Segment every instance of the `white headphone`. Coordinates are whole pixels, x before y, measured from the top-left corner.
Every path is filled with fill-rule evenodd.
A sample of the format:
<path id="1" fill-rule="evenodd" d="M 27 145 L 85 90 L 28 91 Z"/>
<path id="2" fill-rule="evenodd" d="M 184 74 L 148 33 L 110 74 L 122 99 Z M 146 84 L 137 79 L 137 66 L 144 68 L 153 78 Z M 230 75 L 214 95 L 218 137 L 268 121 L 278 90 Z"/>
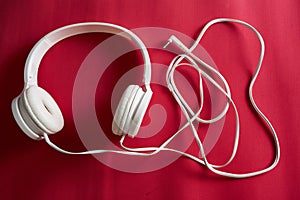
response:
<path id="1" fill-rule="evenodd" d="M 219 18 L 211 21 L 205 25 L 194 44 L 189 48 L 184 45 L 177 37 L 171 36 L 167 44 L 173 43 L 179 47 L 184 53 L 175 57 L 170 64 L 166 76 L 167 83 L 170 90 L 180 107 L 187 120 L 185 124 L 159 147 L 153 147 L 131 148 L 124 145 L 125 136 L 134 137 L 137 133 L 152 96 L 152 92 L 150 87 L 151 71 L 151 65 L 149 56 L 146 47 L 138 37 L 130 31 L 122 27 L 116 25 L 105 23 L 83 23 L 66 26 L 51 32 L 45 36 L 34 46 L 29 55 L 26 62 L 24 76 L 25 86 L 21 94 L 12 101 L 12 109 L 14 117 L 23 132 L 33 139 L 37 140 L 44 139 L 51 147 L 60 152 L 68 154 L 82 154 L 115 153 L 139 156 L 151 156 L 156 154 L 161 151 L 171 151 L 180 154 L 206 166 L 212 172 L 223 176 L 235 178 L 243 178 L 250 177 L 265 173 L 271 170 L 278 164 L 280 156 L 280 149 L 278 137 L 271 123 L 258 107 L 255 102 L 252 94 L 253 86 L 259 73 L 262 63 L 264 55 L 264 42 L 262 36 L 254 27 L 247 23 L 239 20 L 224 18 Z M 117 150 L 93 150 L 82 152 L 73 152 L 62 149 L 51 142 L 48 136 L 61 130 L 64 123 L 62 113 L 52 97 L 44 90 L 37 85 L 37 78 L 38 68 L 41 61 L 46 52 L 56 43 L 68 37 L 75 35 L 90 32 L 100 32 L 116 34 L 120 35 L 134 42 L 138 46 L 142 53 L 144 61 L 144 77 L 145 91 L 139 86 L 130 84 L 123 94 L 115 113 L 112 128 L 114 134 L 121 135 L 120 145 L 127 151 Z M 272 164 L 264 169 L 253 172 L 238 174 L 226 172 L 217 169 L 228 165 L 235 157 L 238 145 L 240 130 L 238 110 L 231 96 L 230 88 L 226 80 L 222 74 L 209 65 L 192 53 L 204 35 L 208 28 L 215 24 L 222 22 L 228 22 L 237 23 L 245 26 L 255 33 L 259 40 L 261 47 L 261 51 L 257 67 L 250 84 L 249 89 L 249 93 L 250 101 L 253 107 L 259 115 L 265 122 L 271 133 L 274 140 L 276 155 Z M 235 140 L 231 156 L 225 164 L 221 165 L 215 165 L 210 163 L 207 158 L 202 143 L 194 126 L 193 121 L 209 124 L 216 122 L 225 116 L 231 103 L 233 106 L 236 118 L 236 123 Z M 199 73 L 200 79 L 200 96 L 201 104 L 199 109 L 196 113 L 189 107 L 177 88 L 174 79 L 174 72 L 177 67 L 183 65 L 193 67 Z M 203 119 L 199 117 L 203 107 L 203 91 L 202 76 L 209 81 L 219 90 L 223 93 L 227 100 L 227 104 L 219 115 L 211 119 Z M 201 153 L 202 159 L 193 155 L 173 149 L 167 148 L 167 145 L 180 133 L 187 127 L 191 128 Z M 217 76 L 222 82 L 225 88 L 216 82 L 214 77 L 205 72 L 203 68 Z M 181 63 L 185 60 L 188 63 Z"/>
<path id="2" fill-rule="evenodd" d="M 144 77 L 143 79 L 145 90 L 137 85 L 131 85 L 127 87 L 116 110 L 112 128 L 114 133 L 119 135 L 126 134 L 132 137 L 136 135 L 141 124 L 143 118 L 152 96 L 152 92 L 150 87 L 151 71 L 151 65 L 148 51 L 143 43 L 134 33 L 127 29 L 117 25 L 107 23 L 90 22 L 86 23 L 80 23 L 67 26 L 60 28 L 49 33 L 37 42 L 30 52 L 25 64 L 24 77 L 25 86 L 21 94 L 12 101 L 12 112 L 17 123 L 24 133 L 33 139 L 38 140 L 43 139 L 45 134 L 53 134 L 61 130 L 64 124 L 64 120 L 61 112 L 55 101 L 48 92 L 38 86 L 37 78 L 39 65 L 43 57 L 50 48 L 57 43 L 62 40 L 69 37 L 80 34 L 94 32 L 117 34 L 132 41 L 141 51 L 144 61 Z"/>

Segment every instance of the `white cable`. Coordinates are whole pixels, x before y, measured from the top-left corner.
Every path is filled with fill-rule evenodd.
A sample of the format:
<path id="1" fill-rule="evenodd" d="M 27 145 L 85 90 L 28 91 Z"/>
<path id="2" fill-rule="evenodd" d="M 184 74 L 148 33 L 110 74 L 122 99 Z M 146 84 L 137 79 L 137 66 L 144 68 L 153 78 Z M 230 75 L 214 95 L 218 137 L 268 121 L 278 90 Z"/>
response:
<path id="1" fill-rule="evenodd" d="M 266 123 L 272 135 L 274 140 L 275 148 L 276 155 L 272 164 L 264 169 L 253 172 L 240 174 L 226 172 L 215 169 L 208 161 L 201 141 L 193 124 L 188 112 L 187 106 L 180 106 L 190 125 L 194 134 L 194 136 L 200 149 L 201 154 L 205 163 L 209 170 L 217 174 L 224 176 L 236 178 L 244 178 L 258 175 L 269 171 L 273 169 L 278 163 L 280 156 L 280 148 L 278 138 L 274 128 L 270 122 L 267 118 L 258 107 L 255 102 L 253 96 L 253 87 L 260 70 L 262 63 L 264 55 L 265 48 L 263 39 L 259 32 L 253 27 L 249 24 L 245 22 L 239 20 L 223 18 L 213 20 L 206 25 L 201 32 L 199 36 L 195 42 L 190 49 L 186 47 L 174 36 L 170 36 L 169 43 L 174 42 L 178 47 L 182 49 L 185 53 L 182 57 L 190 61 L 195 66 L 197 65 L 191 58 L 209 70 L 217 75 L 222 79 L 222 76 L 218 75 L 218 71 L 211 69 L 213 68 L 192 53 L 192 52 L 198 44 L 206 31 L 209 27 L 217 23 L 224 22 L 229 22 L 242 24 L 254 32 L 258 38 L 260 42 L 261 47 L 261 51 L 258 63 L 249 87 L 249 95 L 250 101 L 253 107 L 259 115 Z M 234 108 L 236 116 L 237 124 L 237 129 L 239 132 L 239 124 L 238 113 L 234 102 L 230 99 L 230 95 L 226 94 L 224 90 L 218 86 L 217 87 L 220 91 L 228 97 Z M 184 101 L 176 99 L 182 98 L 178 94 L 178 90 L 171 90 L 171 91 L 178 103 Z M 239 141 L 238 140 L 239 133 L 236 133 L 235 141 Z M 171 86 L 176 88 L 174 82 L 170 82 Z M 212 82 L 211 78 L 205 77 L 215 85 L 216 82 Z M 170 66 L 171 69 L 175 67 Z"/>
<path id="2" fill-rule="evenodd" d="M 198 72 L 200 74 L 207 78 L 213 85 L 217 88 L 227 97 L 228 101 L 228 103 L 232 103 L 234 109 L 236 122 L 235 138 L 233 147 L 232 152 L 230 157 L 226 163 L 220 166 L 225 166 L 229 164 L 233 159 L 235 157 L 238 146 L 239 136 L 240 130 L 239 121 L 239 117 L 237 109 L 234 102 L 233 101 L 230 96 L 216 81 L 199 68 L 195 61 L 187 55 L 184 54 L 179 56 L 189 61 L 191 64 L 190 66 L 194 67 Z M 169 88 L 171 88 L 170 90 L 180 107 L 181 107 L 182 111 L 185 111 L 187 117 L 188 123 L 191 123 L 196 119 L 201 122 L 202 119 L 198 117 L 200 113 L 199 111 L 195 114 L 185 101 L 184 102 L 183 98 L 178 90 L 174 81 L 173 73 L 171 73 L 169 79 L 167 79 L 167 83 Z M 212 123 L 216 122 L 222 118 L 214 118 L 210 120 L 205 120 L 207 121 L 211 121 L 207 123 Z M 219 116 L 223 115 L 224 116 L 225 115 L 227 111 L 225 113 L 221 113 Z M 189 117 L 191 114 L 192 118 Z M 175 66 L 174 69 L 176 68 Z"/>
<path id="3" fill-rule="evenodd" d="M 229 19 L 224 18 L 220 19 L 217 19 L 210 22 L 204 27 L 196 41 L 190 49 L 184 46 L 175 36 L 171 36 L 168 43 L 174 42 L 178 46 L 186 53 L 182 55 L 179 55 L 173 59 L 169 67 L 166 80 L 167 80 L 168 86 L 173 95 L 183 112 L 187 119 L 189 124 L 192 129 L 194 136 L 200 149 L 201 154 L 208 169 L 217 174 L 224 176 L 236 178 L 244 178 L 258 175 L 269 171 L 273 169 L 278 163 L 280 156 L 280 148 L 278 138 L 274 128 L 270 122 L 264 114 L 260 110 L 256 104 L 253 97 L 253 86 L 259 73 L 262 63 L 264 55 L 264 42 L 262 37 L 256 29 L 247 23 L 239 20 Z M 264 169 L 253 172 L 241 174 L 238 174 L 226 172 L 215 169 L 214 165 L 210 164 L 207 159 L 205 153 L 202 143 L 193 124 L 194 118 L 201 122 L 201 118 L 195 117 L 199 115 L 198 111 L 195 115 L 193 112 L 180 94 L 175 84 L 173 76 L 175 68 L 180 65 L 180 61 L 184 59 L 188 60 L 192 64 L 188 66 L 196 67 L 199 73 L 200 73 L 204 76 L 225 95 L 226 95 L 229 101 L 228 102 L 232 103 L 235 112 L 236 120 L 236 134 L 234 146 L 233 151 L 231 157 L 225 165 L 230 163 L 234 157 L 236 152 L 239 138 L 239 118 L 237 109 L 233 101 L 230 96 L 230 89 L 226 87 L 227 82 L 223 76 L 219 72 L 215 70 L 209 65 L 191 53 L 198 44 L 206 31 L 209 27 L 216 23 L 220 23 L 221 22 L 229 22 L 238 23 L 244 25 L 254 32 L 257 36 L 260 42 L 261 47 L 261 51 L 258 63 L 254 74 L 249 87 L 249 95 L 250 101 L 253 107 L 257 112 L 261 118 L 265 121 L 273 137 L 275 145 L 275 149 L 276 155 L 272 164 L 268 167 Z M 209 76 L 199 68 L 195 61 L 199 63 L 207 69 L 214 73 L 221 79 L 227 90 L 225 92 L 222 88 L 213 78 Z M 134 151 L 139 150 L 143 150 L 143 148 L 131 148 L 125 147 L 121 144 L 123 148 Z M 214 123 L 214 119 L 209 122 Z M 189 115 L 193 115 L 192 119 Z M 223 112 L 219 115 L 222 116 Z"/>

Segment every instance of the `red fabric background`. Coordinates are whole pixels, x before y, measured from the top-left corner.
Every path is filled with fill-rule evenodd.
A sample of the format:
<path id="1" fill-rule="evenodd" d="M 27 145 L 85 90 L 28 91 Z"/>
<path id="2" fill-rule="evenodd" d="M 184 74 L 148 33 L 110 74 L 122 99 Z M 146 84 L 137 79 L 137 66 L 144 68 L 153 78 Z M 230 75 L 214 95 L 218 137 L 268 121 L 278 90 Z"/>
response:
<path id="1" fill-rule="evenodd" d="M 190 1 L 164 0 L 138 1 L 70 0 L 58 1 L 11 0 L 0 2 L 0 64 L 1 116 L 1 125 L 0 156 L 1 162 L 0 199 L 7 199 L 299 199 L 300 170 L 299 149 L 300 138 L 297 123 L 299 119 L 299 69 L 300 2 L 295 0 L 277 1 L 256 1 L 233 0 L 211 1 L 198 0 Z M 173 29 L 194 37 L 205 23 L 217 17 L 229 17 L 244 20 L 255 26 L 264 37 L 266 45 L 266 54 L 262 70 L 255 88 L 254 94 L 259 104 L 275 126 L 281 143 L 282 156 L 279 165 L 269 173 L 253 178 L 237 180 L 215 176 L 203 167 L 185 158 L 180 158 L 169 166 L 158 171 L 140 174 L 133 174 L 117 171 L 102 164 L 91 156 L 70 156 L 58 153 L 52 149 L 44 142 L 36 142 L 26 137 L 17 126 L 11 114 L 10 105 L 11 101 L 22 90 L 24 63 L 31 48 L 44 34 L 61 26 L 78 22 L 91 21 L 101 21 L 119 24 L 130 29 L 140 27 L 163 27 Z M 258 44 L 253 35 L 243 28 L 233 29 L 226 25 L 219 25 L 208 33 L 202 44 L 210 54 L 232 86 L 232 90 L 241 114 L 242 132 L 240 147 L 235 161 L 227 170 L 242 172 L 261 168 L 270 164 L 273 158 L 273 150 L 271 141 L 250 108 L 245 94 L 247 85 L 253 72 L 258 54 Z M 42 64 L 39 78 L 40 84 L 52 94 L 61 106 L 65 117 L 66 125 L 62 132 L 52 137 L 55 142 L 68 149 L 84 150 L 77 136 L 72 117 L 71 97 L 74 78 L 83 58 L 99 41 L 93 36 L 82 36 L 69 39 L 61 43 L 47 55 Z M 221 148 L 211 153 L 209 159 L 216 161 L 228 154 L 227 145 L 232 143 L 233 116 L 229 116 L 226 121 L 224 132 L 219 142 Z M 168 63 L 160 52 L 150 51 L 152 61 Z M 156 93 L 163 92 L 157 88 Z"/>

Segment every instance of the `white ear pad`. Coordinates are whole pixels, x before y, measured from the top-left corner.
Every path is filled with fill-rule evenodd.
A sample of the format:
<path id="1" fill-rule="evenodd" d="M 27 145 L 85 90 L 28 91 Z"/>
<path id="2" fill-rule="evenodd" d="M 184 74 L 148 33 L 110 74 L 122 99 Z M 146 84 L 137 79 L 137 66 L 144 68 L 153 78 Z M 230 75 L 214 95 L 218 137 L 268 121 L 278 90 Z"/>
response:
<path id="1" fill-rule="evenodd" d="M 124 126 L 126 121 L 125 120 L 129 111 L 131 105 L 135 95 L 139 88 L 139 86 L 135 85 L 129 85 L 126 89 L 122 95 L 121 99 L 115 112 L 114 118 L 113 120 L 112 129 L 113 133 L 117 135 L 121 135 L 123 132 L 123 130 L 122 130 Z"/>
<path id="2" fill-rule="evenodd" d="M 31 119 L 25 109 L 24 103 L 22 102 L 20 96 L 18 96 L 13 100 L 11 105 L 12 109 L 13 115 L 18 125 L 25 134 L 31 138 L 35 140 L 40 140 L 44 138 L 42 136 L 37 134 L 36 132 L 40 133 L 39 129 Z"/>
<path id="3" fill-rule="evenodd" d="M 130 105 L 130 108 L 128 113 L 127 114 L 126 118 L 124 119 L 125 123 L 124 127 L 123 128 L 123 132 L 126 133 L 131 136 L 132 134 L 129 132 L 131 128 L 134 115 L 135 115 L 136 111 L 140 104 L 142 100 L 145 93 L 142 89 L 142 88 L 139 87 L 137 92 L 134 97 L 134 99 Z"/>
<path id="4" fill-rule="evenodd" d="M 143 91 L 142 88 L 136 85 L 130 85 L 124 92 L 121 99 L 116 111 L 114 118 L 113 125 L 112 124 L 113 133 L 118 135 L 127 134 L 133 138 L 137 133 L 150 101 L 152 96 L 152 91 L 150 90 L 146 92 Z"/>
<path id="5" fill-rule="evenodd" d="M 134 137 L 136 136 L 141 125 L 143 119 L 145 115 L 147 109 L 149 105 L 152 95 L 153 94 L 151 90 L 147 90 L 145 93 L 142 89 L 143 88 L 139 88 L 139 89 L 142 94 L 141 98 L 138 94 L 136 96 L 138 103 L 136 106 L 133 104 L 131 109 L 133 109 L 133 111 L 129 113 L 127 120 L 128 124 L 128 127 L 125 127 L 126 130 L 129 136 Z M 132 116 L 131 114 L 132 112 Z"/>
<path id="6" fill-rule="evenodd" d="M 25 108 L 28 114 L 34 123 L 40 128 L 42 133 L 46 133 L 51 134 L 55 133 L 59 131 L 63 128 L 64 122 L 64 120 L 61 112 L 58 106 L 55 101 L 48 92 L 37 86 L 31 86 L 23 92 L 23 95 L 21 95 L 21 99 L 19 100 L 23 100 Z"/>

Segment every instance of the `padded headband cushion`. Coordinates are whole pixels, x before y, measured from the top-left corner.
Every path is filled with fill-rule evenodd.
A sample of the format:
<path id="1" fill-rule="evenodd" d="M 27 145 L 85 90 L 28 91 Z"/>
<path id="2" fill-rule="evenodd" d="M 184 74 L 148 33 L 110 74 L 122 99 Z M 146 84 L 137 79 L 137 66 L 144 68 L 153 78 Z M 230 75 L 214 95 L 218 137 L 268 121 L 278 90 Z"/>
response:
<path id="1" fill-rule="evenodd" d="M 24 93 L 25 105 L 28 112 L 31 117 L 36 124 L 43 130 L 47 133 L 55 133 L 59 131 L 63 128 L 64 122 L 62 114 L 58 106 L 55 101 L 48 92 L 37 86 L 30 86 Z"/>

